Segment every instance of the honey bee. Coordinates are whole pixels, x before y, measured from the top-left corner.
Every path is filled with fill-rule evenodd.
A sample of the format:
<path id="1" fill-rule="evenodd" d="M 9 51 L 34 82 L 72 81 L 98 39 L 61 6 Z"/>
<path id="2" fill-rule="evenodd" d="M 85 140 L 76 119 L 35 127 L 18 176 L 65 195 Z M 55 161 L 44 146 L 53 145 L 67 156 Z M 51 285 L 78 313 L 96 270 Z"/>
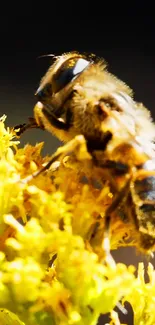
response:
<path id="1" fill-rule="evenodd" d="M 110 219 L 116 212 L 122 217 L 127 219 L 133 224 L 138 235 L 139 244 L 142 250 L 149 252 L 153 250 L 155 246 L 155 132 L 155 126 L 149 111 L 143 104 L 138 103 L 134 100 L 133 91 L 122 81 L 108 71 L 106 62 L 101 58 L 99 58 L 94 55 L 87 55 L 76 52 L 70 52 L 57 57 L 41 81 L 38 89 L 35 95 L 37 99 L 37 103 L 34 108 L 34 117 L 28 125 L 21 126 L 20 133 L 27 128 L 32 127 L 37 127 L 48 130 L 65 143 L 64 148 L 71 149 L 81 140 L 80 135 L 84 138 L 94 166 L 103 170 L 111 186 L 114 196 L 112 203 L 107 209 L 106 216 L 107 229 L 109 227 Z M 50 161 L 37 175 L 51 165 L 54 160 L 58 158 L 64 149 L 58 149 Z"/>

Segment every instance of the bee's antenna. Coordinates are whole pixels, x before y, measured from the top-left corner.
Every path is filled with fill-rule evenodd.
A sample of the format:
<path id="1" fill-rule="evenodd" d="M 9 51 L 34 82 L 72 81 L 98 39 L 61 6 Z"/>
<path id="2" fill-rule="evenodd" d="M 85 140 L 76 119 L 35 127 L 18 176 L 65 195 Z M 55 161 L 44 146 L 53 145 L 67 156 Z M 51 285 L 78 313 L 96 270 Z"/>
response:
<path id="1" fill-rule="evenodd" d="M 44 55 L 38 56 L 37 59 L 38 59 L 46 57 L 54 57 L 52 58 L 57 57 L 56 55 L 52 54 L 46 54 Z"/>

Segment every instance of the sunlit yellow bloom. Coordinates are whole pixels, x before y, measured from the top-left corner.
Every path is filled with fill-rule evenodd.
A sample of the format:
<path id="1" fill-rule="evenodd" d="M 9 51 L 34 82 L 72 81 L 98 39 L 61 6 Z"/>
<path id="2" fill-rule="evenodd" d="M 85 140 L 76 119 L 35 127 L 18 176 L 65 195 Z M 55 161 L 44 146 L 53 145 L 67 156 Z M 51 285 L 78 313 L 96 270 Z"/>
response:
<path id="1" fill-rule="evenodd" d="M 143 264 L 139 265 L 138 277 L 135 276 L 135 270 L 133 266 L 128 267 L 123 264 L 117 264 L 113 267 L 104 263 L 104 254 L 102 245 L 104 230 L 104 214 L 113 197 L 107 183 L 102 190 L 93 185 L 93 181 L 87 182 L 82 181 L 83 174 L 79 175 L 76 164 L 66 156 L 61 164 L 57 162 L 45 173 L 27 183 L 22 181 L 26 176 L 30 175 L 49 161 L 50 157 L 41 157 L 43 142 L 35 146 L 27 145 L 23 148 L 19 149 L 12 130 L 5 127 L 5 117 L 1 117 L 0 122 L 0 309 L 0 325 L 96 325 L 100 314 L 110 313 L 111 317 L 110 325 L 121 325 L 117 313 L 113 310 L 120 300 L 130 302 L 133 308 L 135 320 L 135 325 L 155 325 L 155 271 L 150 263 L 148 267 L 149 282 L 145 283 L 144 279 Z M 110 242 L 112 250 L 122 246 L 137 244 L 135 242 L 124 240 L 130 238 L 131 228 L 116 217 L 111 226 Z M 79 155 L 80 161 L 83 157 L 90 158 L 84 146 Z"/>

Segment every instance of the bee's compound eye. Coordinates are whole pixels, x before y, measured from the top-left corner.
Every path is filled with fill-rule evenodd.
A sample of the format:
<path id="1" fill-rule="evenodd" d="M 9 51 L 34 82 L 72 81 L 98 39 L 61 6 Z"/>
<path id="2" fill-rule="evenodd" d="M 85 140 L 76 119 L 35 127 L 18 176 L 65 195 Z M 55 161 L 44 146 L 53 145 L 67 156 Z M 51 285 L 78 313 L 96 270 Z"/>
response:
<path id="1" fill-rule="evenodd" d="M 56 93 L 62 89 L 70 82 L 82 72 L 90 63 L 89 61 L 80 57 L 69 58 L 66 62 L 65 61 L 62 65 L 58 70 L 54 76 L 53 75 L 52 86 L 53 92 Z"/>
<path id="2" fill-rule="evenodd" d="M 48 97 L 52 94 L 52 87 L 51 83 L 46 83 L 42 88 L 42 86 L 38 88 L 37 93 L 36 91 L 36 95 L 38 99 L 38 101 L 42 101 L 44 99 Z"/>

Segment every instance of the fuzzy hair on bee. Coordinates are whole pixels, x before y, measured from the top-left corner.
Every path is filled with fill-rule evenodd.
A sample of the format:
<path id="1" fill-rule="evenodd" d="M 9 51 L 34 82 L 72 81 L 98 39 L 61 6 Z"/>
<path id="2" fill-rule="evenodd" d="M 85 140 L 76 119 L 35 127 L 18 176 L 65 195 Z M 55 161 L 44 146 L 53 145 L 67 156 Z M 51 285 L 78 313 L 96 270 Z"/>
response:
<path id="1" fill-rule="evenodd" d="M 134 224 L 138 239 L 140 248 L 144 251 L 151 252 L 155 247 L 155 125 L 153 121 L 149 110 L 141 103 L 137 103 L 134 98 L 132 89 L 108 71 L 106 62 L 102 58 L 98 58 L 93 55 L 84 55 L 77 52 L 70 52 L 57 57 L 41 81 L 38 89 L 35 94 L 37 102 L 34 108 L 34 120 L 32 125 L 49 131 L 65 143 L 73 143 L 77 136 L 82 135 L 85 139 L 88 151 L 91 154 L 93 163 L 96 167 L 103 171 L 104 177 L 108 179 L 114 194 L 114 199 L 111 206 L 107 210 L 107 220 L 116 213 L 122 215 L 127 219 Z"/>

